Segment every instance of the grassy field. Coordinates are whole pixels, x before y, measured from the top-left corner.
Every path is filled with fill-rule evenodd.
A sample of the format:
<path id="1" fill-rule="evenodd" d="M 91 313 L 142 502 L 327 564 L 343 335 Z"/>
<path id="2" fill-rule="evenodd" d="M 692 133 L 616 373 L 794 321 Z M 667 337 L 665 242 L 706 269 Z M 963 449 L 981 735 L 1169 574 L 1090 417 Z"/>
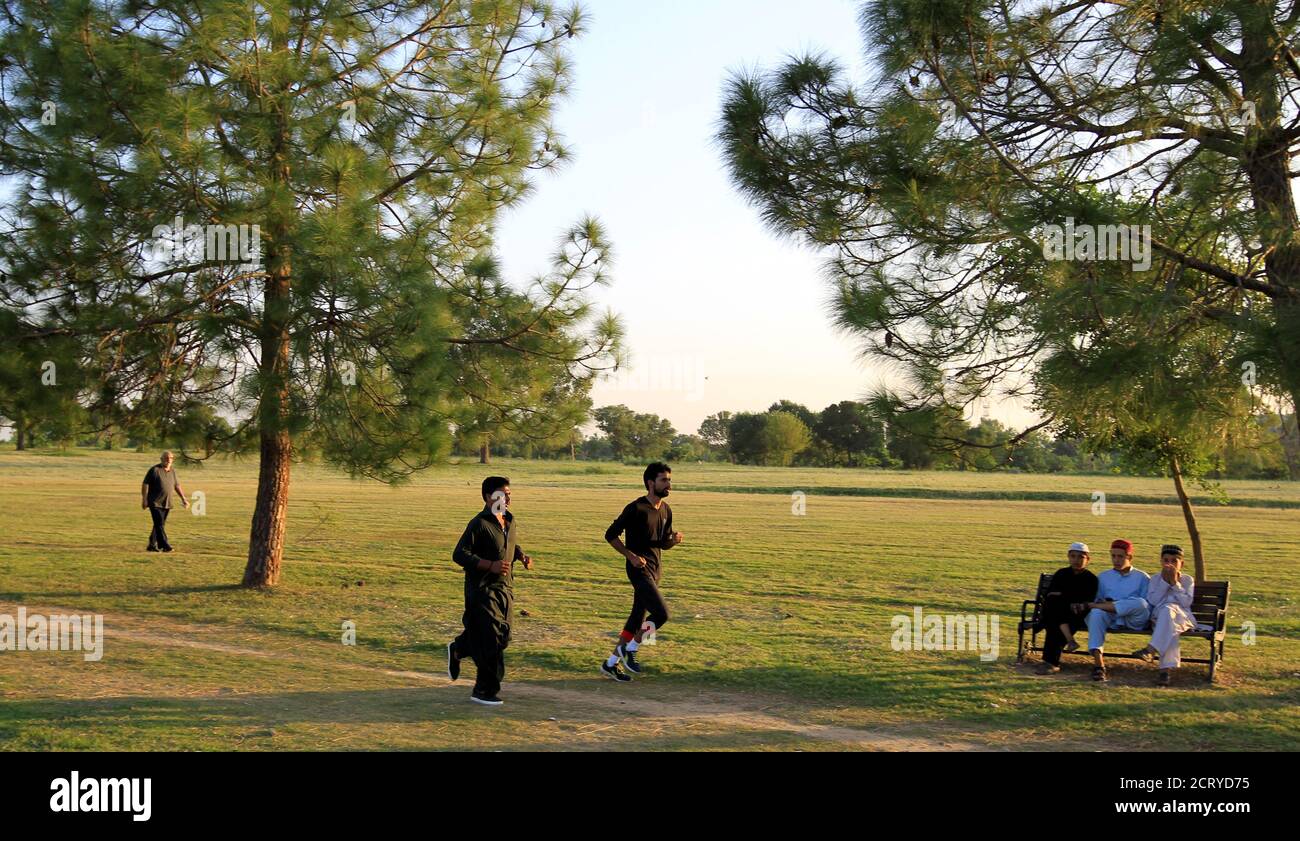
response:
<path id="1" fill-rule="evenodd" d="M 1156 689 L 1152 668 L 1116 660 L 1110 685 L 1094 685 L 1081 658 L 1069 659 L 1063 675 L 1043 678 L 1015 662 L 1015 621 L 1039 574 L 1062 565 L 1067 542 L 1083 538 L 1103 560 L 1109 540 L 1122 535 L 1137 542 L 1139 569 L 1155 570 L 1159 543 L 1187 539 L 1177 506 L 1123 502 L 1169 498 L 1168 480 L 676 465 L 671 505 L 686 543 L 666 554 L 663 587 L 675 615 L 655 647 L 645 649 L 646 676 L 619 686 L 596 673 L 631 603 L 621 560 L 602 542 L 603 531 L 622 505 L 640 493 L 638 466 L 502 461 L 491 469 L 509 476 L 524 545 L 539 565 L 518 575 L 514 634 L 501 710 L 469 704 L 470 679 L 451 685 L 443 672 L 443 644 L 458 631 L 462 578 L 449 553 L 465 523 L 479 507 L 479 464 L 448 464 L 396 489 L 304 464 L 294 470 L 283 584 L 269 593 L 239 589 L 256 477 L 255 463 L 227 461 L 179 469 L 185 489 L 204 492 L 205 515 L 176 511 L 169 526 L 176 554 L 145 553 L 149 517 L 139 508 L 139 483 L 152 454 L 2 451 L 0 465 L 0 613 L 102 612 L 108 641 L 99 663 L 72 653 L 0 652 L 0 749 L 962 749 L 1300 749 L 1300 511 L 1300 484 L 1274 482 L 1225 482 L 1232 504 L 1199 508 L 1211 579 L 1232 579 L 1231 632 L 1219 683 L 1206 685 L 1204 666 L 1186 665 L 1169 689 Z M 975 651 L 894 651 L 892 616 L 924 611 L 1000 615 L 1000 657 L 984 663 Z M 790 489 L 806 492 L 806 515 L 793 516 Z M 343 621 L 356 622 L 356 646 L 340 644 Z M 1093 515 L 1093 490 L 1107 493 L 1105 516 Z M 1244 644 L 1242 622 L 1255 623 L 1255 645 Z M 1138 637 L 1121 637 L 1117 650 L 1137 648 Z"/>

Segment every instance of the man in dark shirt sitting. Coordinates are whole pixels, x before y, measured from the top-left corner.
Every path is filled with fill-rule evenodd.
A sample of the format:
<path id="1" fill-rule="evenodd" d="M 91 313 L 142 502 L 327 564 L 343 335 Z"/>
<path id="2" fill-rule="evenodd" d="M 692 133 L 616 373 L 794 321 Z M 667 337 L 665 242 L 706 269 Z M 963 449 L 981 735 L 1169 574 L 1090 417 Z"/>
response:
<path id="1" fill-rule="evenodd" d="M 532 569 L 533 559 L 524 552 L 518 542 L 518 527 L 509 509 L 510 497 L 509 478 L 493 476 L 483 480 L 481 491 L 485 506 L 469 523 L 453 552 L 453 561 L 465 571 L 463 633 L 447 645 L 448 675 L 452 681 L 459 679 L 460 659 L 471 656 L 476 666 L 476 681 L 470 700 L 483 705 L 498 706 L 503 703 L 498 695 L 505 672 L 504 653 L 511 639 L 511 615 L 513 600 L 513 563 L 518 561 L 527 569 Z"/>
<path id="2" fill-rule="evenodd" d="M 1098 578 L 1086 568 L 1091 556 L 1086 544 L 1075 542 L 1068 549 L 1069 566 L 1056 571 L 1051 580 L 1042 605 L 1041 623 L 1045 633 L 1043 662 L 1037 670 L 1037 674 L 1052 674 L 1060 672 L 1060 660 L 1063 650 L 1074 651 L 1080 646 L 1073 640 L 1074 633 L 1085 627 L 1086 604 L 1095 598 L 1098 587 Z"/>
<path id="3" fill-rule="evenodd" d="M 627 505 L 605 533 L 605 540 L 626 559 L 626 574 L 634 589 L 633 606 L 613 653 L 601 666 L 602 673 L 616 681 L 627 682 L 632 678 L 619 668 L 620 659 L 633 674 L 640 674 L 642 670 L 636 659 L 636 653 L 647 632 L 652 635 L 668 621 L 669 615 L 667 605 L 658 587 L 661 573 L 661 551 L 673 547 L 682 541 L 683 535 L 672 530 L 672 513 L 665 499 L 671 491 L 671 470 L 666 463 L 654 462 L 645 469 L 642 479 L 647 493 Z"/>
<path id="4" fill-rule="evenodd" d="M 172 507 L 173 495 L 179 497 L 183 505 L 188 508 L 188 502 L 172 464 L 174 457 L 171 451 L 164 451 L 161 456 L 159 463 L 149 469 L 142 483 L 142 508 L 150 512 L 152 523 L 152 529 L 146 551 L 172 552 L 173 548 L 169 542 L 165 530 L 166 519 Z"/>

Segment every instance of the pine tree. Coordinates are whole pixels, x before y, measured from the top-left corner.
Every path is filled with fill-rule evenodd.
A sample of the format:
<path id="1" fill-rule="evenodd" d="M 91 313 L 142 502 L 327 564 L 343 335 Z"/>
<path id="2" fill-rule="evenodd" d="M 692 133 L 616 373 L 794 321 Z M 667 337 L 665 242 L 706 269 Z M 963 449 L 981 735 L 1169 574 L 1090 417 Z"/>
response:
<path id="1" fill-rule="evenodd" d="M 161 427 L 196 398 L 221 408 L 236 425 L 230 443 L 248 442 L 259 453 L 259 479 L 243 584 L 262 587 L 279 581 L 294 448 L 309 446 L 353 474 L 396 482 L 445 455 L 453 425 L 468 403 L 501 399 L 501 412 L 546 412 L 545 395 L 575 388 L 617 360 L 618 324 L 591 314 L 586 290 L 605 281 L 603 236 L 594 221 L 576 224 L 550 271 L 521 294 L 497 278 L 492 255 L 496 215 L 528 193 L 531 173 L 553 166 L 567 154 L 551 123 L 552 106 L 570 80 L 566 45 L 583 27 L 581 10 L 536 2 L 305 0 L 79 3 L 7 3 L 0 33 L 0 172 L 11 189 L 0 247 L 4 307 L 22 322 L 15 341 L 51 334 L 76 338 L 94 393 L 91 408 Z"/>
<path id="2" fill-rule="evenodd" d="M 909 380 L 894 396 L 903 408 L 969 407 L 997 390 L 1032 401 L 1046 392 L 1037 372 L 1054 345 L 1106 337 L 1113 313 L 1126 311 L 1135 300 L 1180 334 L 1233 332 L 1224 362 L 1250 371 L 1256 388 L 1271 399 L 1300 404 L 1300 225 L 1292 184 L 1300 86 L 1294 44 L 1300 29 L 1300 7 L 1293 3 L 1220 0 L 1001 4 L 978 0 L 871 0 L 862 4 L 861 23 L 877 77 L 868 85 L 854 83 L 834 60 L 816 54 L 794 59 L 772 71 L 737 74 L 724 97 L 719 135 L 733 180 L 776 230 L 828 249 L 837 324 L 860 336 L 871 355 L 896 362 Z M 1047 263 L 1044 223 L 1150 228 L 1151 265 L 1103 280 L 1088 259 Z"/>

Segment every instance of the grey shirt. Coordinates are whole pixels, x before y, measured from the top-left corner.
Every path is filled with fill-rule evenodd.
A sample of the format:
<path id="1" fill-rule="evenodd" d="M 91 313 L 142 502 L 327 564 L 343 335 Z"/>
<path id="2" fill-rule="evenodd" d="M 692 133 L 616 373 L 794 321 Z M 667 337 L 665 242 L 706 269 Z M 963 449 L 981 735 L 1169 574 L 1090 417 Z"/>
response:
<path id="1" fill-rule="evenodd" d="M 161 464 L 157 464 L 149 469 L 144 479 L 144 483 L 147 487 L 147 500 L 150 507 L 162 509 L 172 509 L 172 498 L 176 494 L 177 476 L 174 466 L 171 470 L 164 470 Z"/>

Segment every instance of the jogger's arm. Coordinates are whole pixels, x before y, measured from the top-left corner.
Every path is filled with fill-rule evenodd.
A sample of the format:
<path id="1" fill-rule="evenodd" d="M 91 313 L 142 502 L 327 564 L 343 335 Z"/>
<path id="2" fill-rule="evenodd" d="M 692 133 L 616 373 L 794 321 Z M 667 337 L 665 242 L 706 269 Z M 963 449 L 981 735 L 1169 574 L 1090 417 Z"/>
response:
<path id="1" fill-rule="evenodd" d="M 621 540 L 621 536 L 627 528 L 630 511 L 634 508 L 629 504 L 610 525 L 605 534 L 606 541 L 622 556 L 635 567 L 641 567 L 645 565 L 645 560 L 629 550 Z"/>
<path id="2" fill-rule="evenodd" d="M 681 542 L 683 536 L 679 533 L 674 531 L 672 527 L 672 514 L 670 509 L 667 515 L 665 529 L 667 533 L 667 537 L 659 541 L 659 548 L 666 550 L 673 548 Z"/>
<path id="3" fill-rule="evenodd" d="M 645 560 L 628 549 L 618 537 L 607 540 L 611 546 L 630 563 L 635 567 L 641 567 L 645 566 Z"/>
<path id="4" fill-rule="evenodd" d="M 482 571 L 489 571 L 494 562 L 473 553 L 474 539 L 478 526 L 477 519 L 469 524 L 453 551 L 453 561 L 466 570 L 475 569 Z"/>

